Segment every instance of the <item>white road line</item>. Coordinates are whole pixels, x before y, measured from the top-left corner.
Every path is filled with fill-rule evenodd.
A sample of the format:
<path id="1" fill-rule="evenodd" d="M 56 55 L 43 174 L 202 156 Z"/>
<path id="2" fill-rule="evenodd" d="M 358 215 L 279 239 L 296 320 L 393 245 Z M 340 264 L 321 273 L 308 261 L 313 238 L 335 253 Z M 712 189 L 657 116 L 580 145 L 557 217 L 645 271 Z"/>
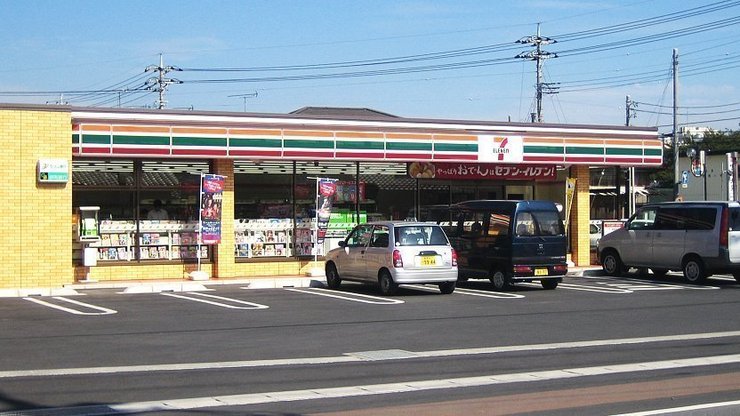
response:
<path id="1" fill-rule="evenodd" d="M 353 293 L 337 292 L 333 290 L 322 289 L 320 288 L 305 289 L 285 288 L 285 290 L 302 293 L 335 298 L 349 301 L 373 304 L 384 305 L 401 304 L 405 303 L 403 300 L 371 296 L 362 294 Z M 345 295 L 340 295 L 337 293 L 342 293 Z"/>
<path id="2" fill-rule="evenodd" d="M 618 414 L 612 416 L 648 416 L 669 414 L 673 414 L 679 412 L 684 412 L 707 409 L 740 405 L 740 400 L 732 401 L 709 403 L 670 408 L 660 409 L 631 413 Z"/>
<path id="3" fill-rule="evenodd" d="M 316 400 L 403 393 L 436 390 L 442 390 L 530 382 L 539 382 L 591 376 L 639 372 L 740 363 L 740 354 L 716 356 L 610 365 L 505 374 L 491 374 L 482 376 L 420 380 L 403 382 L 324 388 L 314 388 L 298 390 L 197 397 L 111 404 L 95 406 L 36 409 L 18 412 L 0 413 L 7 414 L 32 416 L 41 414 L 49 416 L 73 414 L 93 414 L 89 411 L 95 408 L 97 414 L 115 414 L 136 413 L 250 405 L 309 400 Z"/>
<path id="4" fill-rule="evenodd" d="M 108 315 L 117 313 L 117 311 L 110 309 L 62 297 L 51 297 L 53 299 L 74 304 L 80 306 L 99 311 L 100 312 L 87 312 L 50 303 L 37 298 L 25 297 L 24 299 L 41 305 L 60 310 L 70 313 L 80 315 Z"/>
<path id="5" fill-rule="evenodd" d="M 95 367 L 0 371 L 0 379 L 9 378 L 100 374 L 169 371 L 203 370 L 225 368 L 243 368 L 300 365 L 336 364 L 367 361 L 356 353 L 348 353 L 341 356 L 314 357 L 285 359 L 232 361 L 222 362 L 186 363 L 105 367 Z M 437 350 L 414 352 L 409 351 L 405 358 L 395 356 L 391 359 L 431 358 L 453 356 L 460 356 L 562 349 L 572 349 L 620 345 L 630 345 L 667 342 L 674 342 L 735 337 L 740 337 L 740 331 L 701 333 L 634 338 L 610 339 L 522 345 L 457 349 Z M 381 361 L 375 358 L 371 361 Z"/>
<path id="6" fill-rule="evenodd" d="M 237 299 L 228 298 L 199 292 L 187 292 L 189 296 L 171 293 L 159 293 L 162 295 L 172 297 L 204 303 L 226 308 L 246 310 L 265 309 L 269 308 L 269 306 L 245 301 Z M 192 296 L 199 296 L 222 300 L 222 301 L 245 305 L 249 306 L 235 306 L 224 303 L 202 299 Z"/>

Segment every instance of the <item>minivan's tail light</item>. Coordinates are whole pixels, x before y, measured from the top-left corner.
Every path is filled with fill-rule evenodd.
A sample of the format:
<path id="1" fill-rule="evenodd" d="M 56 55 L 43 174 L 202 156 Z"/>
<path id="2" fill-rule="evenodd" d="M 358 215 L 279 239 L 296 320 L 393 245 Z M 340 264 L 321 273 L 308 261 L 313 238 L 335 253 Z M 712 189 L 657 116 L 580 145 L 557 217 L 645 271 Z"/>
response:
<path id="1" fill-rule="evenodd" d="M 522 265 L 514 265 L 513 268 L 514 273 L 522 274 L 531 273 L 532 273 L 532 269 L 530 266 Z"/>
<path id="2" fill-rule="evenodd" d="M 393 266 L 396 268 L 402 268 L 403 266 L 403 262 L 401 254 L 399 250 L 394 250 L 392 254 Z"/>
<path id="3" fill-rule="evenodd" d="M 457 266 L 458 264 L 458 257 L 456 252 L 453 248 L 451 253 L 452 257 L 452 266 Z"/>
<path id="4" fill-rule="evenodd" d="M 557 264 L 559 265 L 555 265 L 552 267 L 554 272 L 559 273 L 567 273 L 568 269 L 567 265 L 563 264 Z"/>
<path id="5" fill-rule="evenodd" d="M 729 221 L 729 211 L 728 207 L 723 207 L 721 214 L 719 245 L 722 247 L 728 248 Z"/>

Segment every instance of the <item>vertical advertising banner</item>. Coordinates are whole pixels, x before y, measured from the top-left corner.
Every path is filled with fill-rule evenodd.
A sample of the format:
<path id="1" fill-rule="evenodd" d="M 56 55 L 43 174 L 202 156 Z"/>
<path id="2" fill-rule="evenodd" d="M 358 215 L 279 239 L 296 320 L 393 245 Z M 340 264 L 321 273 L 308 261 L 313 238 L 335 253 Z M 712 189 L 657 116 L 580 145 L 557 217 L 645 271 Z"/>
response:
<path id="1" fill-rule="evenodd" d="M 323 244 L 331 214 L 332 204 L 337 188 L 335 180 L 319 178 L 318 180 L 317 209 L 317 245 Z"/>
<path id="2" fill-rule="evenodd" d="M 200 236 L 202 244 L 219 244 L 221 241 L 221 218 L 222 202 L 225 176 L 205 174 L 201 176 L 201 193 L 200 198 L 201 202 L 200 209 Z"/>

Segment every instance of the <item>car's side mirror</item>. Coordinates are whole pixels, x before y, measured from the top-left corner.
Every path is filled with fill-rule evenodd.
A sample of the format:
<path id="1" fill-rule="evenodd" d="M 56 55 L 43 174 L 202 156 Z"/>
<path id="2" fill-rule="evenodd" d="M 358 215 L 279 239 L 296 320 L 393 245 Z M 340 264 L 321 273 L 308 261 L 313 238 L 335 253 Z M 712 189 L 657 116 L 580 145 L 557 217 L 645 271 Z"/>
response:
<path id="1" fill-rule="evenodd" d="M 347 242 L 344 240 L 342 240 L 338 242 L 338 246 L 341 247 L 345 247 L 347 246 Z"/>

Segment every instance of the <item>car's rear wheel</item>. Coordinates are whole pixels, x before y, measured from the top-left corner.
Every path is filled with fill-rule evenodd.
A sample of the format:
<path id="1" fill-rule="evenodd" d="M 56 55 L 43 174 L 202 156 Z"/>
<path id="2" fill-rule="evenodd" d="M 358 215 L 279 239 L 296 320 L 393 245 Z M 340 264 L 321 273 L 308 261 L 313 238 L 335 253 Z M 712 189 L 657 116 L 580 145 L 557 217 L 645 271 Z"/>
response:
<path id="1" fill-rule="evenodd" d="M 541 284 L 544 289 L 551 290 L 556 289 L 559 283 L 557 279 L 543 279 L 542 281 L 541 279 Z"/>
<path id="2" fill-rule="evenodd" d="M 607 275 L 614 276 L 619 276 L 623 273 L 624 267 L 620 258 L 616 251 L 612 250 L 608 250 L 603 253 L 601 261 L 603 270 Z"/>
<path id="3" fill-rule="evenodd" d="M 489 279 L 493 285 L 495 290 L 500 291 L 508 290 L 511 285 L 511 280 L 509 276 L 504 271 L 500 269 L 495 269 L 491 274 Z"/>
<path id="4" fill-rule="evenodd" d="M 700 258 L 695 256 L 691 256 L 684 260 L 683 266 L 683 270 L 684 278 L 689 282 L 693 284 L 699 284 L 704 282 L 707 276 L 705 270 L 703 263 Z"/>
<path id="5" fill-rule="evenodd" d="M 384 270 L 380 273 L 379 278 L 379 283 L 381 294 L 389 296 L 396 294 L 398 289 L 398 284 L 394 282 L 392 277 L 389 272 Z"/>
<path id="6" fill-rule="evenodd" d="M 456 286 L 456 282 L 452 281 L 454 282 L 444 282 L 439 284 L 439 288 L 441 293 L 444 294 L 450 294 L 454 292 Z"/>
<path id="7" fill-rule="evenodd" d="M 338 289 L 341 284 L 341 279 L 336 268 L 334 264 L 331 263 L 326 266 L 325 272 L 326 276 L 327 286 L 331 289 Z"/>

